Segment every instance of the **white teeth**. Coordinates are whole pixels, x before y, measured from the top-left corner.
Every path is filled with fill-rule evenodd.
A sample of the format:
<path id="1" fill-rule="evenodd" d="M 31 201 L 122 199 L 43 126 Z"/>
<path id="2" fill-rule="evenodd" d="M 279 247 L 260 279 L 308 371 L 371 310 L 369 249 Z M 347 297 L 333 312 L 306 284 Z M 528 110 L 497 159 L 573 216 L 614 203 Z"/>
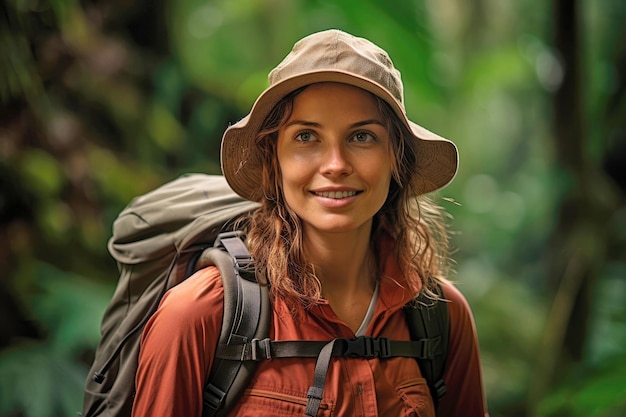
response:
<path id="1" fill-rule="evenodd" d="M 356 195 L 356 191 L 328 191 L 326 192 L 316 192 L 315 194 L 322 197 L 329 198 L 337 199 L 350 197 Z"/>

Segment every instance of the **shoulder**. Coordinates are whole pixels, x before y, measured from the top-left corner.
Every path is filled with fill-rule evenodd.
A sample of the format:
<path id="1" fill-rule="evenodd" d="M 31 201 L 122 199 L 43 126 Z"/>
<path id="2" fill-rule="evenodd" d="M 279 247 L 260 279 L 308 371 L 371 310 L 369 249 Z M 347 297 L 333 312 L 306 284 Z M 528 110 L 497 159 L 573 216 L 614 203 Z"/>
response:
<path id="1" fill-rule="evenodd" d="M 223 315 L 223 293 L 219 271 L 212 266 L 199 271 L 189 278 L 169 290 L 162 299 L 157 311 L 150 317 L 143 331 L 141 342 L 141 356 L 143 361 L 162 361 L 166 362 L 172 360 L 173 352 L 182 352 L 189 357 L 194 351 L 199 361 L 204 361 L 203 357 L 215 350 L 215 344 L 221 328 Z M 165 345 L 169 349 L 162 349 Z"/>
<path id="2" fill-rule="evenodd" d="M 448 306 L 450 321 L 450 330 L 451 342 L 456 338 L 474 339 L 476 330 L 472 311 L 469 303 L 466 298 L 456 286 L 449 282 L 442 284 L 442 288 L 444 295 L 444 301 Z"/>
<path id="3" fill-rule="evenodd" d="M 453 283 L 449 282 L 444 282 L 441 286 L 444 296 L 444 302 L 447 302 L 452 309 L 458 310 L 462 310 L 471 311 L 470 305 L 467 300 L 463 294 Z"/>
<path id="4" fill-rule="evenodd" d="M 169 290 L 162 299 L 156 314 L 160 321 L 166 321 L 180 329 L 189 325 L 193 326 L 210 321 L 215 325 L 221 325 L 223 302 L 223 288 L 220 273 L 216 267 L 208 267 L 201 270 Z"/>
<path id="5" fill-rule="evenodd" d="M 473 315 L 468 301 L 458 288 L 449 282 L 442 286 L 449 312 L 450 322 L 450 333 L 444 378 L 448 391 L 440 403 L 438 409 L 438 414 L 449 416 L 487 416 L 487 411 L 482 382 L 482 372 L 480 363 L 479 346 Z"/>
<path id="6" fill-rule="evenodd" d="M 151 317 L 145 327 L 142 336 L 136 378 L 136 393 L 133 409 L 133 415 L 141 416 L 162 415 L 200 415 L 204 382 L 211 367 L 222 323 L 223 307 L 223 289 L 219 272 L 216 267 L 209 267 L 199 271 L 167 292 L 162 299 L 158 309 Z"/>
<path id="7" fill-rule="evenodd" d="M 165 300 L 170 297 L 189 297 L 195 299 L 202 299 L 209 295 L 214 295 L 215 291 L 223 292 L 221 277 L 219 270 L 213 266 L 209 266 L 198 271 L 188 278 L 169 290 L 164 299 Z"/>

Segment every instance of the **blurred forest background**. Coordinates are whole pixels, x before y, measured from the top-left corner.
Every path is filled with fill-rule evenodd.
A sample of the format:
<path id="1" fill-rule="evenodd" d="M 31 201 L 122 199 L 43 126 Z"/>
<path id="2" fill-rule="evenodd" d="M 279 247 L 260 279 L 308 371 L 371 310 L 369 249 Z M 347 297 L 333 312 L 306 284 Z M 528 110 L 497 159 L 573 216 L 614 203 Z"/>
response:
<path id="1" fill-rule="evenodd" d="M 115 215 L 133 198 L 185 172 L 219 173 L 218 148 L 224 128 L 247 113 L 255 97 L 265 88 L 267 72 L 284 57 L 297 39 L 316 30 L 339 28 L 370 39 L 388 51 L 403 75 L 410 118 L 457 142 L 462 160 L 456 181 L 435 197 L 453 216 L 456 280 L 474 309 L 480 339 L 486 388 L 491 417 L 626 416 L 626 24 L 626 2 L 619 0 L 336 0 L 3 0 L 0 27 L 0 417 L 76 416 L 82 405 L 82 387 L 99 335 L 99 322 L 117 279 L 117 269 L 105 249 Z"/>

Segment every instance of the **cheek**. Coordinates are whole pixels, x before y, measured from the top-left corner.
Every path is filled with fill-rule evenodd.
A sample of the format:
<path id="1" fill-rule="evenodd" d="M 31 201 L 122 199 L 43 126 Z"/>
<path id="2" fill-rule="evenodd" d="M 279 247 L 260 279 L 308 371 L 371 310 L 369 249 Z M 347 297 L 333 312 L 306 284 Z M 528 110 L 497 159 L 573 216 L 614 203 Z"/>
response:
<path id="1" fill-rule="evenodd" d="M 283 193 L 286 203 L 293 208 L 293 204 L 302 194 L 306 188 L 306 186 L 310 177 L 307 173 L 307 171 L 304 166 L 297 164 L 290 163 L 280 166 L 281 172 L 281 180 L 280 178 Z"/>
<path id="2" fill-rule="evenodd" d="M 298 191 L 301 190 L 306 182 L 307 174 L 307 164 L 297 160 L 292 157 L 285 157 L 284 154 L 279 151 L 277 157 L 279 181 L 286 204 L 293 208 L 294 201 L 298 194 Z"/>
<path id="3" fill-rule="evenodd" d="M 380 180 L 378 184 L 378 190 L 379 202 L 381 207 L 387 199 L 390 189 L 391 179 L 391 175 L 386 175 L 384 176 L 380 176 Z"/>
<path id="4" fill-rule="evenodd" d="M 312 172 L 315 171 L 316 158 L 314 154 L 310 152 L 294 152 L 288 149 L 286 150 L 279 146 L 277 153 L 277 161 L 279 169 L 281 173 L 281 180 L 284 186 L 304 183 L 307 179 L 311 177 Z"/>
<path id="5" fill-rule="evenodd" d="M 390 158 L 380 158 L 367 165 L 368 167 L 367 174 L 376 188 L 376 193 L 382 201 L 381 204 L 386 200 L 390 187 L 392 176 L 392 164 Z"/>
<path id="6" fill-rule="evenodd" d="M 383 182 L 388 182 L 392 175 L 392 161 L 390 157 L 386 155 L 378 155 L 369 159 L 363 163 L 363 168 L 367 174 L 371 178 L 377 178 Z"/>

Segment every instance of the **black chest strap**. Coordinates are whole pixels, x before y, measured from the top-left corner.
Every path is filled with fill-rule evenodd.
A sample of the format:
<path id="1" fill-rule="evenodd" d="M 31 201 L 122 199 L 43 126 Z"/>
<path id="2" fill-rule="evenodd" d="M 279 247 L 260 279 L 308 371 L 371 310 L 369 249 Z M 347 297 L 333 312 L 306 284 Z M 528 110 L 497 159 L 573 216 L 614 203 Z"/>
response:
<path id="1" fill-rule="evenodd" d="M 331 356 L 363 358 L 370 358 L 411 357 L 419 359 L 432 359 L 443 351 L 440 337 L 408 341 L 393 340 L 383 337 L 360 336 L 352 339 L 342 338 L 335 339 L 330 354 Z M 330 341 L 309 341 L 299 340 L 277 341 L 266 339 L 254 339 L 246 343 L 234 345 L 219 345 L 216 352 L 216 358 L 224 360 L 243 361 L 261 361 L 270 359 L 302 357 L 318 357 L 321 353 L 323 348 L 328 345 Z"/>
<path id="2" fill-rule="evenodd" d="M 307 392 L 307 404 L 305 415 L 310 416 L 316 416 L 320 406 L 326 378 L 331 358 L 336 357 L 371 358 L 410 357 L 422 360 L 431 360 L 443 351 L 440 337 L 410 341 L 391 340 L 384 337 L 360 336 L 352 339 L 340 338 L 330 341 L 273 341 L 268 338 L 264 339 L 254 339 L 247 343 L 236 345 L 219 345 L 215 356 L 223 360 L 242 361 L 258 361 L 281 358 L 308 357 L 317 357 L 313 384 Z"/>

